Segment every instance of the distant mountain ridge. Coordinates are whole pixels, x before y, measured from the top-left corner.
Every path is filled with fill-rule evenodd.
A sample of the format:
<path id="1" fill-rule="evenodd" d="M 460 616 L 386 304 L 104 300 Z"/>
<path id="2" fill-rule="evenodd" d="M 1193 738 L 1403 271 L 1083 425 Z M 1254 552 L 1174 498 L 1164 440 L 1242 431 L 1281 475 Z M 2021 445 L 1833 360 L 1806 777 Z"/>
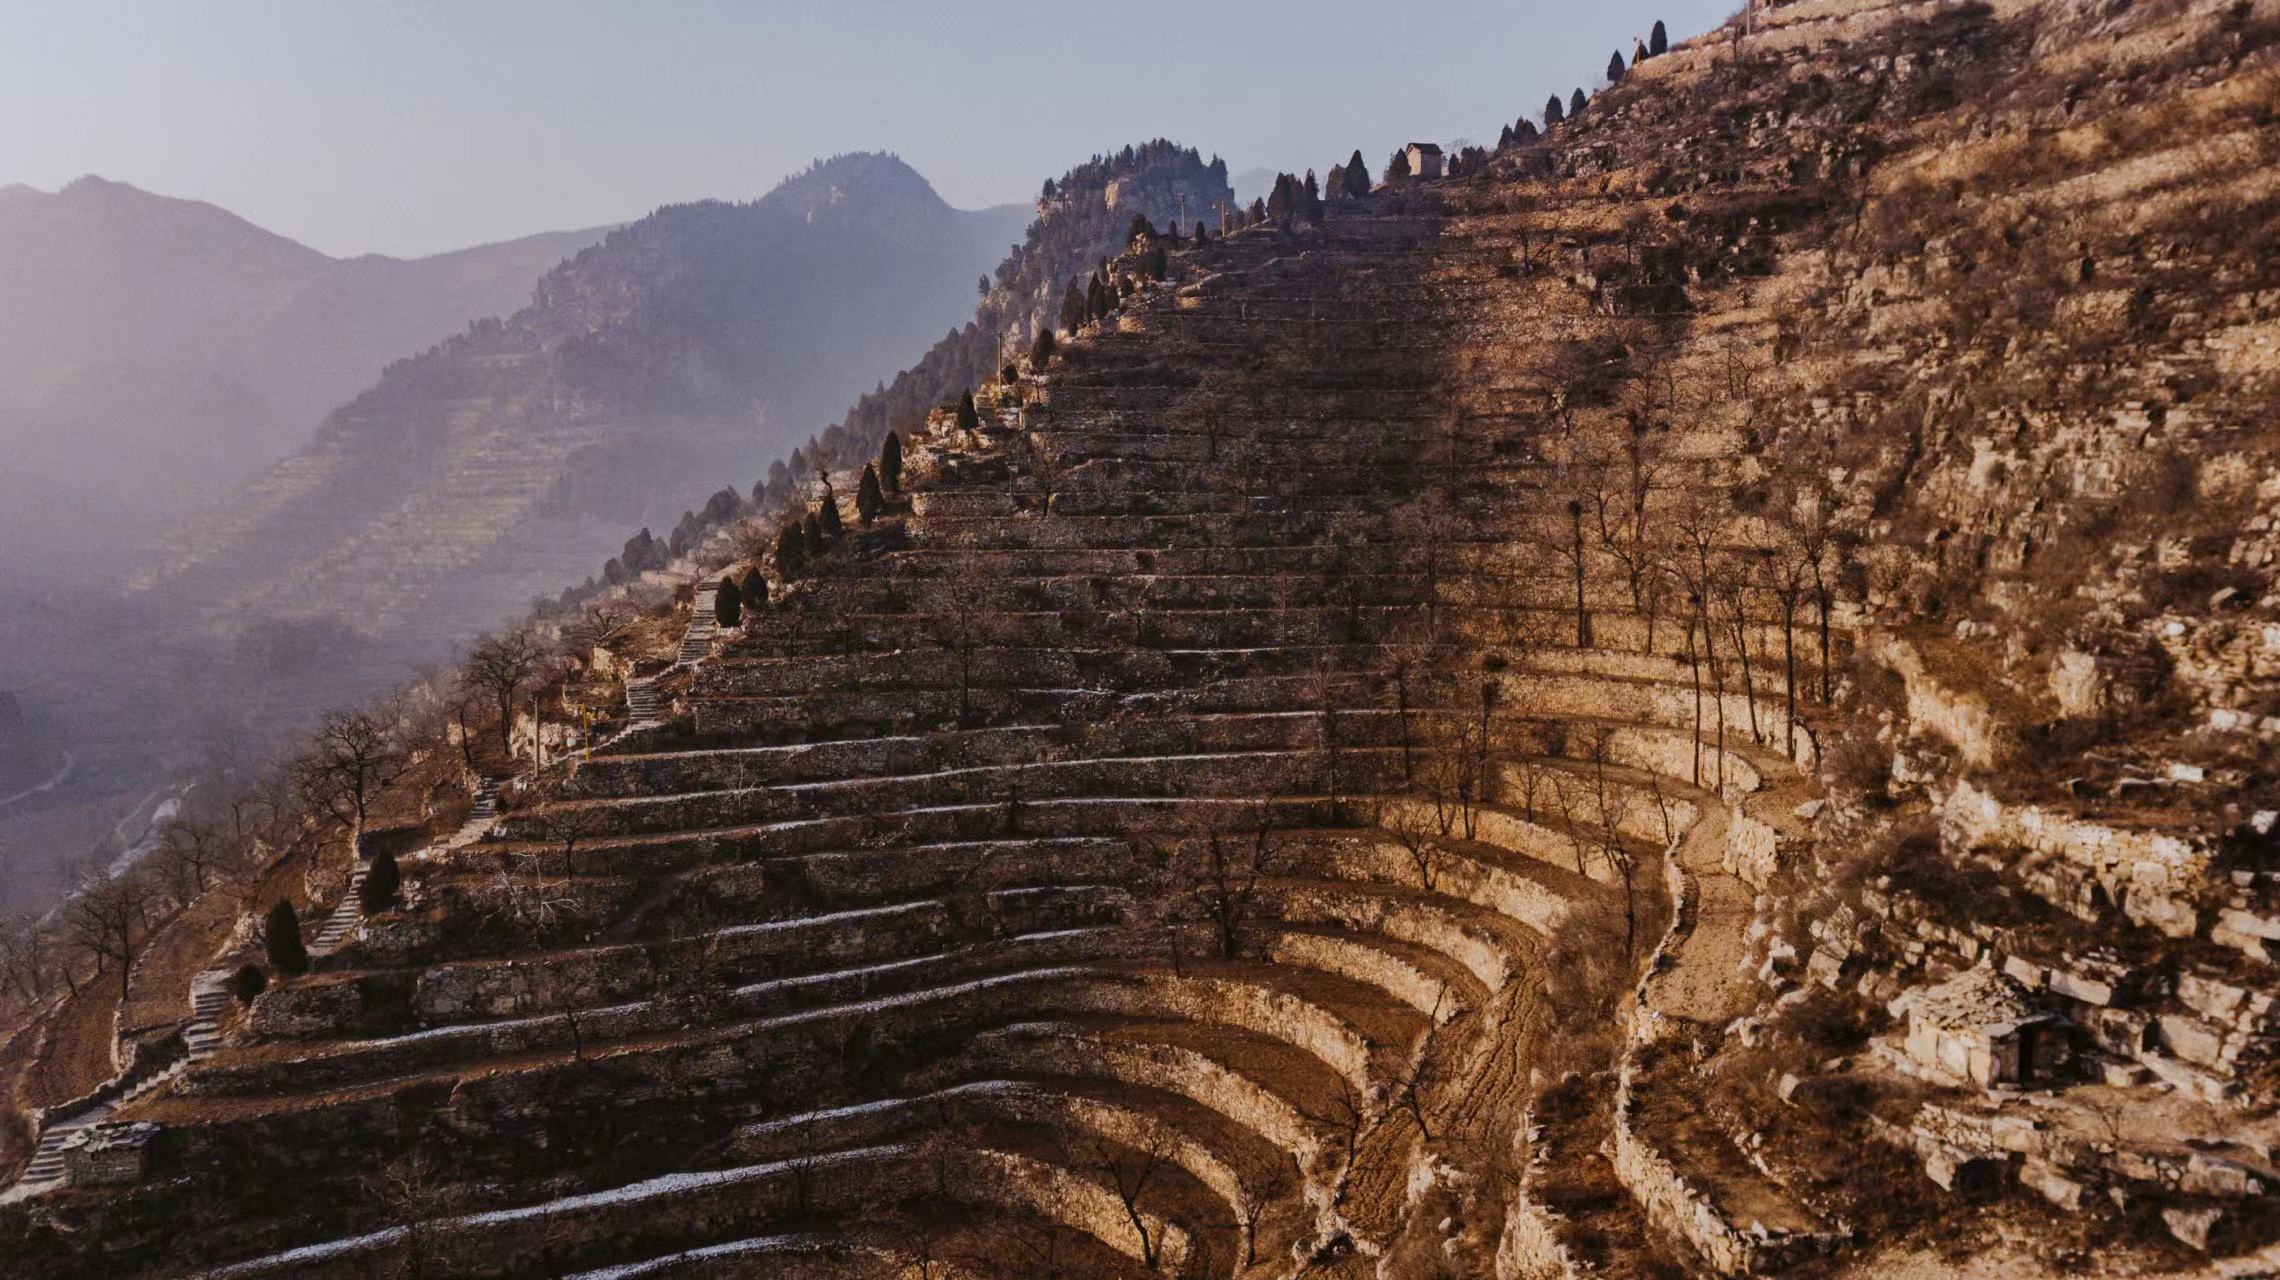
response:
<path id="1" fill-rule="evenodd" d="M 16 551 L 8 568 L 75 571 L 94 566 L 138 535 L 205 503 L 309 438 L 324 415 L 370 381 L 384 361 L 484 317 L 521 305 L 541 272 L 603 235 L 602 229 L 548 233 L 411 260 L 374 255 L 335 259 L 205 202 L 172 198 L 89 175 L 52 194 L 21 185 L 0 188 L 0 417 L 15 463 L 0 476 L 0 536 Z"/>
<path id="2" fill-rule="evenodd" d="M 922 177 L 894 156 L 861 153 L 820 162 L 754 202 L 671 205 L 611 234 L 540 278 L 522 311 L 485 321 L 385 369 L 379 381 L 329 416 L 310 444 L 263 474 L 151 561 L 136 584 L 229 616 L 338 616 L 373 634 L 402 633 L 421 644 L 446 644 L 494 622 L 536 594 L 592 573 L 634 523 L 668 524 L 685 505 L 724 485 L 749 488 L 765 464 L 885 372 L 905 364 L 972 309 L 976 282 L 1019 235 L 1030 209 L 953 210 Z"/>

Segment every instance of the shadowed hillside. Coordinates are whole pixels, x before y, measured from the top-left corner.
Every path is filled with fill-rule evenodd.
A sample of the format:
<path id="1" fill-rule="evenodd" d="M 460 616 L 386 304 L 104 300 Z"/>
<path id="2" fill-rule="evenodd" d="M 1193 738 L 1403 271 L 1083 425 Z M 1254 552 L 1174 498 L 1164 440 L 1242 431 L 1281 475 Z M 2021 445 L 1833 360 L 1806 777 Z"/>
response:
<path id="1" fill-rule="evenodd" d="M 2280 776 L 2275 298 L 2280 2 L 1760 3 L 1707 37 L 1610 68 L 1610 88 L 1439 179 L 1403 176 L 1315 201 L 1286 181 L 1265 216 L 1199 245 L 1142 228 L 1020 356 L 770 522 L 749 521 L 559 629 L 560 671 L 498 694 L 495 749 L 416 708 L 368 720 L 358 740 L 402 768 L 366 843 L 363 804 L 290 818 L 269 874 L 309 908 L 272 907 L 260 945 L 238 900 L 206 896 L 205 973 L 152 991 L 110 971 L 143 1034 L 113 1082 L 27 1127 L 0 1239 L 33 1277 L 692 1276 L 1402 1280 L 1721 1276 L 2267 1276 L 2280 1268 Z"/>

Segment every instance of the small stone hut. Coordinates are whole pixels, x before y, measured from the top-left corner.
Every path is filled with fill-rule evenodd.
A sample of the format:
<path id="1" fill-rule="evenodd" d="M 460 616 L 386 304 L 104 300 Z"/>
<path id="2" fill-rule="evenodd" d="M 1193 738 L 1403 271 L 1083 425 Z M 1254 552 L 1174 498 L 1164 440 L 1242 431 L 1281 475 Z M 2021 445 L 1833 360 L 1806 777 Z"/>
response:
<path id="1" fill-rule="evenodd" d="M 1904 1048 L 1909 1058 L 1934 1073 L 1990 1089 L 2000 1086 L 2015 1087 L 2051 1080 L 2071 1061 L 2071 1034 L 2063 1020 L 2036 1003 L 2020 984 L 1983 963 L 1942 983 L 1905 994 L 1894 1004 L 1906 1021 Z"/>
<path id="2" fill-rule="evenodd" d="M 1436 144 L 1425 142 L 1412 142 L 1406 149 L 1411 175 L 1416 178 L 1440 178 L 1444 172 L 1444 157 L 1442 149 Z"/>
<path id="3" fill-rule="evenodd" d="M 148 1144 L 159 1132 L 158 1125 L 146 1123 L 98 1123 L 71 1135 L 64 1146 L 63 1155 L 66 1179 L 72 1186 L 103 1186 L 133 1184 L 142 1178 Z"/>

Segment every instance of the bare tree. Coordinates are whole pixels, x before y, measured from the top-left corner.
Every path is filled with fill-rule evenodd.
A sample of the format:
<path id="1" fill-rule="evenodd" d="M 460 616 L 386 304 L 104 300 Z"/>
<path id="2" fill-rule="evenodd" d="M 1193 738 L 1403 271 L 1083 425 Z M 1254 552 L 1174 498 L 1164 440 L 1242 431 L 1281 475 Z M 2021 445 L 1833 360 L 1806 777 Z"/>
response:
<path id="1" fill-rule="evenodd" d="M 327 713 L 304 753 L 290 767 L 295 785 L 304 802 L 332 816 L 358 837 L 364 832 L 372 801 L 408 767 L 408 758 L 397 733 L 399 717 L 391 704 L 376 710 L 338 710 Z"/>
<path id="2" fill-rule="evenodd" d="M 1728 627 L 1733 649 L 1740 663 L 1744 695 L 1752 743 L 1761 742 L 1763 738 L 1757 716 L 1753 670 L 1748 640 L 1750 626 L 1747 594 L 1753 584 L 1747 561 L 1741 564 L 1721 563 L 1718 576 L 1723 588 L 1720 595 L 1727 605 Z"/>
<path id="3" fill-rule="evenodd" d="M 209 878 L 224 879 L 242 854 L 242 847 L 216 823 L 204 819 L 176 817 L 162 826 L 155 864 L 168 881 L 175 900 L 187 904 L 207 889 Z"/>
<path id="4" fill-rule="evenodd" d="M 991 644 L 1000 614 L 988 606 L 989 581 L 980 563 L 968 553 L 955 554 L 943 576 L 921 587 L 918 604 L 925 617 L 924 637 L 953 657 L 958 685 L 958 721 L 961 727 L 974 727 L 975 670 L 979 654 Z"/>
<path id="5" fill-rule="evenodd" d="M 1381 817 L 1379 825 L 1404 852 L 1418 878 L 1419 887 L 1428 893 L 1436 892 L 1442 875 L 1455 858 L 1421 804 L 1397 800 Z"/>
<path id="6" fill-rule="evenodd" d="M 596 805 L 569 804 L 549 806 L 530 813 L 527 818 L 534 832 L 547 842 L 560 845 L 563 859 L 564 880 L 575 880 L 577 873 L 574 858 L 577 845 L 608 833 L 611 827 L 606 809 Z"/>
<path id="7" fill-rule="evenodd" d="M 1338 1093 L 1331 1098 L 1323 1111 L 1301 1111 L 1302 1115 L 1313 1124 L 1334 1131 L 1342 1148 L 1341 1161 L 1344 1172 L 1338 1180 L 1333 1206 L 1342 1205 L 1351 1183 L 1351 1175 L 1359 1153 L 1361 1140 L 1374 1122 L 1368 1095 L 1357 1089 L 1341 1072 L 1338 1077 Z"/>
<path id="8" fill-rule="evenodd" d="M 512 725 L 518 698 L 525 687 L 539 677 L 546 661 L 545 648 L 528 628 L 520 628 L 482 639 L 470 650 L 466 663 L 464 678 L 486 694 L 495 707 L 500 750 L 511 755 Z"/>
<path id="9" fill-rule="evenodd" d="M 1622 831 L 1636 792 L 1614 780 L 1610 774 L 1614 730 L 1601 726 L 1591 731 L 1586 747 L 1593 806 L 1589 828 L 1590 842 L 1599 861 L 1615 875 L 1623 892 L 1626 957 L 1635 955 L 1639 920 L 1636 860 Z"/>
<path id="10" fill-rule="evenodd" d="M 1175 1164 L 1168 1141 L 1157 1134 L 1142 1147 L 1126 1147 L 1096 1137 L 1089 1140 L 1084 1164 L 1105 1181 L 1118 1199 L 1138 1240 L 1144 1267 L 1158 1267 L 1164 1240 L 1143 1204 L 1150 1190 L 1172 1174 Z"/>
<path id="11" fill-rule="evenodd" d="M 401 1232 L 402 1250 L 397 1274 L 407 1280 L 423 1280 L 454 1274 L 454 1261 L 445 1236 L 444 1224 L 462 1200 L 461 1190 L 450 1182 L 438 1164 L 423 1153 L 414 1150 L 383 1167 L 367 1180 L 368 1194 Z"/>
<path id="12" fill-rule="evenodd" d="M 1221 959 L 1239 959 L 1245 934 L 1256 912 L 1261 882 L 1273 873 L 1276 860 L 1270 810 L 1262 801 L 1257 807 L 1256 820 L 1246 833 L 1215 822 L 1206 822 L 1202 833 L 1179 842 L 1176 877 L 1184 887 L 1183 898 L 1210 922 Z"/>
<path id="13" fill-rule="evenodd" d="M 583 650 L 606 648 L 630 633 L 637 619 L 636 612 L 619 600 L 602 599 L 589 604 L 578 618 L 564 628 L 564 636 Z"/>
<path id="14" fill-rule="evenodd" d="M 1648 517 L 1649 502 L 1658 485 L 1663 461 L 1642 413 L 1633 415 L 1620 464 L 1609 471 L 1608 482 L 1596 486 L 1592 495 L 1593 517 L 1598 548 L 1622 567 L 1633 609 L 1646 620 L 1645 650 L 1653 653 L 1660 592 L 1660 576 L 1657 570 L 1658 546 Z"/>
<path id="15" fill-rule="evenodd" d="M 113 877 L 95 873 L 84 879 L 63 912 L 62 923 L 66 938 L 78 950 L 90 957 L 98 971 L 115 964 L 123 1000 L 128 996 L 132 965 L 148 941 L 148 929 L 160 896 L 150 877 L 134 869 Z"/>
<path id="16" fill-rule="evenodd" d="M 58 976 L 53 939 L 34 917 L 18 915 L 0 921 L 0 979 L 27 1005 L 36 1005 L 45 999 Z"/>
<path id="17" fill-rule="evenodd" d="M 1797 674 L 1794 637 L 1797 610 L 1812 581 L 1812 569 L 1802 551 L 1801 541 L 1786 530 L 1775 545 L 1763 550 L 1761 568 L 1765 587 L 1772 593 L 1778 605 L 1781 619 L 1784 677 L 1785 752 L 1794 757 L 1797 722 Z"/>

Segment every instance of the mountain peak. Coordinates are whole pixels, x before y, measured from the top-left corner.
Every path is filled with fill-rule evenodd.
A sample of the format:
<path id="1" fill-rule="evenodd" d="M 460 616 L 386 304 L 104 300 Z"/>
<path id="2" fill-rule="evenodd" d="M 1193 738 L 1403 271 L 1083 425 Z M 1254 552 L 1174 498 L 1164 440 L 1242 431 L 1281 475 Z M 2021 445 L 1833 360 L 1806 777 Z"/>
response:
<path id="1" fill-rule="evenodd" d="M 73 180 L 58 190 L 57 195 L 69 197 L 101 197 L 115 194 L 150 195 L 130 184 L 110 180 L 96 174 L 89 173 Z"/>
<path id="2" fill-rule="evenodd" d="M 786 210 L 813 218 L 831 206 L 855 206 L 875 210 L 948 209 L 947 205 L 924 177 L 896 155 L 882 152 L 854 152 L 816 161 L 807 169 L 785 179 L 758 203 L 763 207 Z"/>

